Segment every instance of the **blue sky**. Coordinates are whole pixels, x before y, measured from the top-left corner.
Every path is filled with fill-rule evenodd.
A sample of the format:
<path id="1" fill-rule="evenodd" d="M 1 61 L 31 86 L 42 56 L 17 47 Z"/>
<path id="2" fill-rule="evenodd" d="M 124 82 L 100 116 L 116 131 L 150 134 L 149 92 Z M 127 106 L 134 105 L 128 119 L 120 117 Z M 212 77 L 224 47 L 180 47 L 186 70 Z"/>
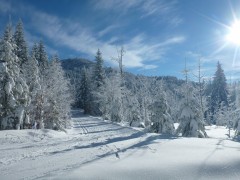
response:
<path id="1" fill-rule="evenodd" d="M 240 1 L 235 0 L 139 0 L 40 0 L 0 0 L 0 24 L 2 33 L 10 15 L 14 25 L 20 17 L 24 24 L 25 30 L 25 34 L 30 46 L 41 39 L 46 45 L 49 55 L 57 53 L 62 59 L 72 57 L 81 57 L 93 60 L 98 47 L 102 51 L 105 62 L 107 66 L 112 66 L 116 65 L 112 59 L 117 56 L 117 49 L 123 46 L 125 50 L 124 59 L 125 70 L 138 74 L 153 75 L 169 75 L 183 78 L 182 72 L 185 58 L 192 79 L 196 73 L 199 58 L 201 58 L 203 72 L 206 77 L 211 77 L 215 73 L 217 60 L 221 62 L 227 76 L 227 78 L 238 79 L 240 76 L 240 57 L 237 52 L 238 47 L 234 44 L 227 41 L 226 36 L 229 32 L 229 28 L 236 18 L 240 17 Z"/>

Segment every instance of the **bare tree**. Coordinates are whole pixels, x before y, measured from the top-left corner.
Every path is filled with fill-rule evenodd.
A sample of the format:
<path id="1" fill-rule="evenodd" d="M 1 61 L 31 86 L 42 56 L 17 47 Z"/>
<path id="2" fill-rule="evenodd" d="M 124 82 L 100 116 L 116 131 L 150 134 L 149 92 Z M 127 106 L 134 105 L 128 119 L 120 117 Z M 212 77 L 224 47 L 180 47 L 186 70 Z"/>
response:
<path id="1" fill-rule="evenodd" d="M 124 115 L 123 114 L 124 110 L 122 109 L 124 109 L 123 105 L 123 101 L 125 94 L 124 95 L 125 84 L 124 79 L 123 66 L 124 68 L 123 62 L 123 58 L 125 51 L 123 46 L 122 45 L 120 49 L 117 48 L 117 57 L 112 57 L 112 59 L 118 63 L 119 68 L 120 84 L 120 108 L 119 110 L 121 118 L 121 121 L 124 121 L 125 119 Z"/>
<path id="2" fill-rule="evenodd" d="M 197 76 L 195 74 L 195 78 L 196 76 L 198 81 L 198 88 L 199 96 L 200 104 L 202 113 L 203 115 L 206 109 L 206 98 L 204 96 L 204 75 L 202 73 L 201 58 L 199 58 L 198 61 L 198 72 Z"/>

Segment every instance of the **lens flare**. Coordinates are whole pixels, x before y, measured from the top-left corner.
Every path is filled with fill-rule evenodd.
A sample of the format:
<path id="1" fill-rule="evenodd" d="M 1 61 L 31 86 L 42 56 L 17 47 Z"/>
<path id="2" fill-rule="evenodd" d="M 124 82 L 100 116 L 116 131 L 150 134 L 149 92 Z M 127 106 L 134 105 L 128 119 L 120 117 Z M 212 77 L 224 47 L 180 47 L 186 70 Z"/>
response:
<path id="1" fill-rule="evenodd" d="M 240 21 L 237 21 L 233 23 L 232 26 L 231 25 L 229 29 L 230 29 L 229 33 L 226 38 L 227 38 L 228 41 L 233 43 L 237 45 L 240 45 Z"/>

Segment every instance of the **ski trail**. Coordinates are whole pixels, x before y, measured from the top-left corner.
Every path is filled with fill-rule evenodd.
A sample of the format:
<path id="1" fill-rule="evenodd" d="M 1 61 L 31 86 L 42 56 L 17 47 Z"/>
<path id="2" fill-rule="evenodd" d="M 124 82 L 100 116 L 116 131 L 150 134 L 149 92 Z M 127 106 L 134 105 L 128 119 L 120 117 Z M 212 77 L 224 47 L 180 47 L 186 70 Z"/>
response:
<path id="1" fill-rule="evenodd" d="M 81 175 L 77 175 L 74 179 L 87 175 L 93 179 L 98 175 L 86 174 L 81 168 L 89 167 L 89 173 L 92 169 L 103 176 L 104 169 L 101 165 L 103 162 L 105 169 L 112 169 L 112 173 L 120 169 L 113 169 L 119 165 L 121 171 L 122 179 L 126 178 L 130 179 L 142 178 L 149 174 L 152 179 L 159 179 L 155 177 L 166 177 L 166 179 L 172 179 L 178 177 L 184 179 L 208 179 L 224 172 L 237 180 L 240 176 L 238 172 L 240 159 L 239 158 L 240 145 L 236 142 L 220 138 L 209 138 L 205 139 L 191 138 L 179 138 L 151 133 L 146 134 L 142 132 L 128 127 L 124 127 L 117 124 L 102 120 L 101 118 L 84 115 L 79 111 L 73 111 L 72 128 L 67 130 L 67 133 L 50 130 L 27 130 L 17 131 L 13 130 L 5 131 L 0 131 L 0 166 L 1 180 L 22 179 L 53 179 L 72 179 L 66 175 L 71 171 L 80 168 Z M 130 178 L 126 176 L 129 172 L 127 166 L 132 164 L 131 171 Z M 115 175 L 110 173 L 110 176 L 104 179 L 114 179 Z M 214 166 L 221 168 L 221 171 L 214 171 Z M 160 173 L 166 176 L 151 176 L 151 174 L 156 175 Z M 186 158 L 186 155 L 191 157 L 193 153 L 193 158 Z M 185 172 L 190 174 L 188 178 Z M 226 158 L 223 162 L 221 158 Z"/>
<path id="2" fill-rule="evenodd" d="M 10 131 L 4 135 L 9 139 L 5 141 L 4 148 L 0 147 L 1 151 L 0 158 L 0 165 L 1 179 L 14 179 L 14 177 L 18 177 L 21 179 L 33 179 L 46 176 L 54 172 L 61 172 L 67 169 L 81 166 L 87 162 L 91 162 L 102 157 L 112 154 L 118 158 L 122 146 L 123 148 L 129 144 L 135 144 L 140 140 L 137 138 L 144 134 L 130 128 L 121 126 L 110 122 L 106 122 L 97 117 L 87 116 L 75 111 L 72 120 L 72 129 L 67 130 L 67 134 L 50 130 L 34 130 L 14 131 Z M 20 133 L 19 135 L 15 135 L 16 131 Z M 122 142 L 128 142 L 127 145 Z"/>

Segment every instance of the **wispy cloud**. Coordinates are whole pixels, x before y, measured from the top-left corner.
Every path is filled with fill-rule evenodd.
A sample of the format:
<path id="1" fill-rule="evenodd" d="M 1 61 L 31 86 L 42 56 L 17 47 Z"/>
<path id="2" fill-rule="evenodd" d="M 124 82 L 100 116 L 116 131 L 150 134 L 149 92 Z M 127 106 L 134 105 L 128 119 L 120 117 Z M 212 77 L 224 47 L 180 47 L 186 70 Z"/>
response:
<path id="1" fill-rule="evenodd" d="M 57 46 L 63 46 L 73 50 L 87 54 L 91 56 L 95 55 L 97 49 L 100 48 L 103 53 L 104 58 L 108 63 L 115 64 L 111 59 L 117 55 L 116 48 L 119 45 L 123 45 L 126 51 L 124 58 L 124 63 L 125 67 L 132 68 L 138 67 L 147 69 L 156 68 L 156 65 L 151 64 L 151 62 L 156 61 L 161 61 L 166 52 L 174 45 L 184 42 L 185 38 L 182 36 L 174 36 L 167 39 L 160 39 L 157 41 L 149 39 L 149 37 L 143 34 L 138 34 L 131 38 L 127 41 L 122 44 L 115 44 L 119 37 L 112 37 L 108 40 L 104 41 L 98 36 L 103 36 L 104 34 L 117 27 L 117 25 L 114 25 L 107 27 L 98 33 L 97 37 L 95 32 L 91 31 L 90 28 L 84 27 L 79 23 L 72 21 L 68 19 L 59 18 L 53 15 L 38 11 L 36 9 L 32 9 L 28 11 L 31 13 L 31 23 L 34 28 L 38 30 L 39 33 L 46 37 Z"/>
<path id="2" fill-rule="evenodd" d="M 197 72 L 198 70 L 198 61 L 200 58 L 202 68 L 201 70 L 204 76 L 209 77 L 213 77 L 216 70 L 217 62 L 219 61 L 222 65 L 222 67 L 228 79 L 231 77 L 231 79 L 234 75 L 234 79 L 240 79 L 240 74 L 238 73 L 240 70 L 240 62 L 233 64 L 232 60 L 233 58 L 232 54 L 227 54 L 227 53 L 223 55 L 222 54 L 212 55 L 213 54 L 205 55 L 198 52 L 188 51 L 186 54 L 187 62 L 191 71 L 193 72 Z"/>
<path id="3" fill-rule="evenodd" d="M 128 10 L 130 8 L 137 7 L 141 2 L 141 0 L 131 0 L 127 1 L 121 0 L 96 0 L 92 2 L 94 3 L 93 4 L 96 9 L 110 10 L 112 9 L 124 11 L 124 10 Z"/>
<path id="4" fill-rule="evenodd" d="M 112 10 L 116 11 L 121 14 L 124 15 L 132 10 L 136 11 L 142 14 L 139 18 L 144 18 L 156 16 L 157 20 L 159 21 L 163 21 L 163 20 L 175 26 L 181 24 L 184 20 L 178 15 L 177 10 L 177 1 L 161 0 L 127 0 L 129 1 L 121 0 L 96 0 L 92 2 L 95 8 L 95 9 L 102 10 L 108 10 L 112 11 Z"/>
<path id="5" fill-rule="evenodd" d="M 3 0 L 1 1 L 0 2 L 0 12 L 5 13 L 10 12 L 12 8 L 11 7 L 11 3 L 8 1 Z"/>
<path id="6" fill-rule="evenodd" d="M 40 34 L 48 39 L 56 47 L 65 47 L 72 50 L 76 52 L 81 52 L 89 55 L 93 57 L 99 47 L 103 54 L 104 59 L 111 64 L 115 64 L 111 59 L 117 55 L 116 47 L 123 45 L 126 51 L 124 55 L 124 62 L 125 67 L 129 68 L 133 68 L 152 69 L 157 68 L 156 62 L 161 62 L 164 55 L 176 44 L 181 43 L 185 41 L 185 37 L 176 35 L 165 39 L 152 39 L 148 36 L 144 34 L 137 34 L 134 36 L 130 37 L 121 44 L 117 44 L 119 37 L 117 36 L 107 37 L 110 38 L 103 41 L 101 37 L 105 35 L 119 26 L 116 24 L 111 25 L 99 32 L 93 31 L 93 29 L 85 26 L 84 27 L 78 22 L 68 19 L 60 18 L 56 16 L 40 11 L 32 7 L 28 6 L 22 6 L 18 8 L 25 14 L 31 15 L 28 23 L 32 26 L 32 28 L 37 30 L 39 35 Z M 114 3 L 118 3 L 123 8 L 129 8 L 134 7 L 139 5 L 139 1 L 135 0 L 129 1 L 120 1 L 116 0 Z M 103 3 L 105 8 L 109 8 L 114 5 L 112 1 L 108 1 Z M 37 38 L 27 31 L 27 36 L 29 40 Z M 55 50 L 50 48 L 52 52 L 56 52 Z"/>
<path id="7" fill-rule="evenodd" d="M 155 65 L 146 65 L 142 68 L 146 70 L 148 70 L 155 69 L 159 66 Z"/>
<path id="8" fill-rule="evenodd" d="M 107 34 L 117 28 L 121 26 L 114 24 L 116 25 L 111 25 L 106 27 L 106 28 L 102 30 L 98 33 L 99 37 L 101 37 Z"/>

